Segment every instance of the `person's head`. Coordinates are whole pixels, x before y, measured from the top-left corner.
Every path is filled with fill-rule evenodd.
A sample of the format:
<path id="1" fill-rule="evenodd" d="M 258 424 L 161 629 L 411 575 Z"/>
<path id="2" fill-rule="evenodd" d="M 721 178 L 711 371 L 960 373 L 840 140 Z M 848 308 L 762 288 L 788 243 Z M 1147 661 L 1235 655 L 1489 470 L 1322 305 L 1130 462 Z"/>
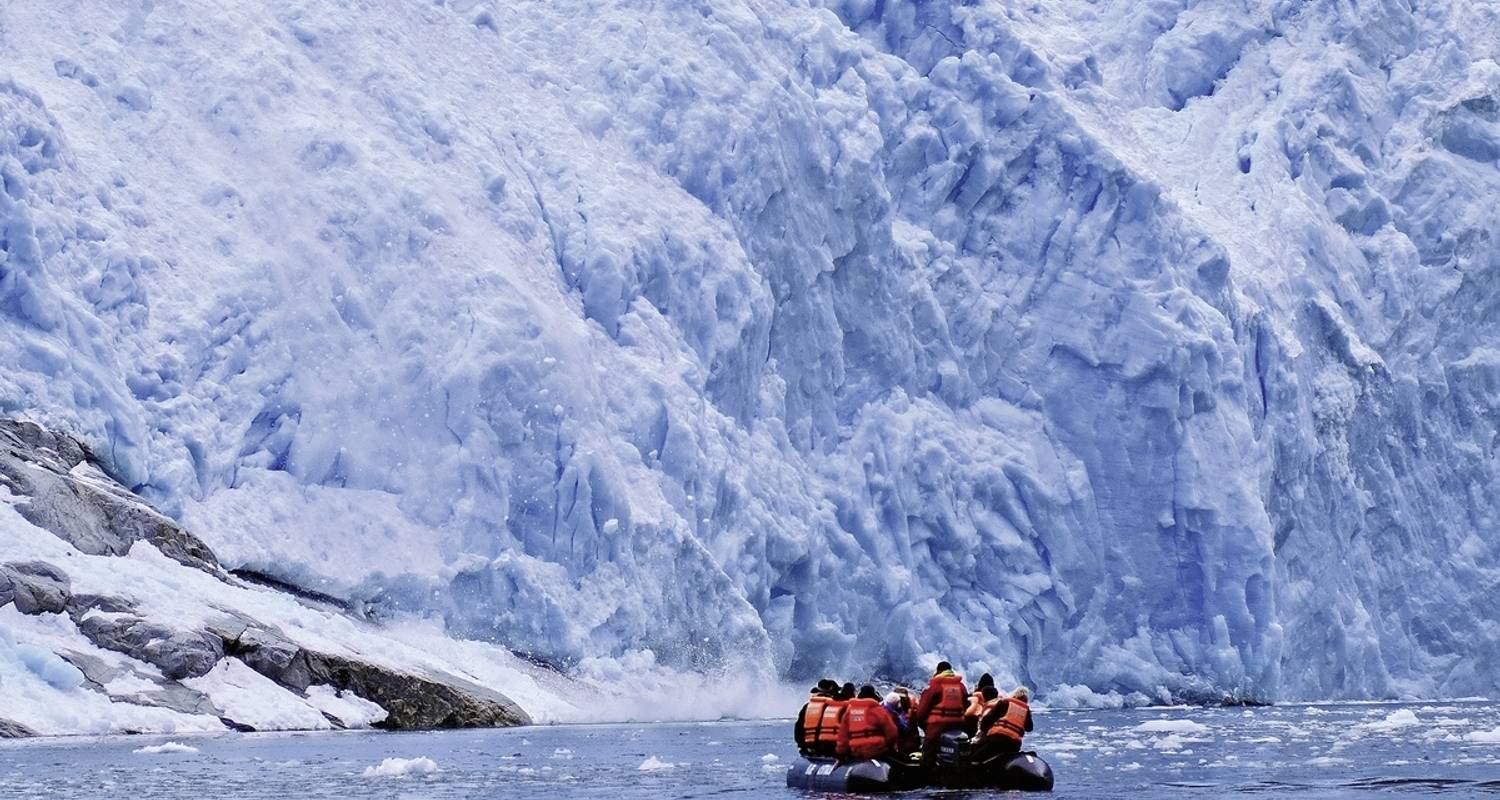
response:
<path id="1" fill-rule="evenodd" d="M 864 685 L 859 689 L 858 698 L 863 699 L 877 700 L 879 697 L 875 689 L 872 685 Z"/>
<path id="2" fill-rule="evenodd" d="M 992 685 L 982 687 L 979 691 L 985 701 L 992 701 L 998 698 L 998 690 Z"/>
<path id="3" fill-rule="evenodd" d="M 818 690 L 825 694 L 835 694 L 839 688 L 837 683 L 831 679 L 825 678 L 819 681 L 817 686 Z"/>
<path id="4" fill-rule="evenodd" d="M 940 661 L 935 668 L 935 674 L 940 674 L 944 672 L 952 671 L 952 665 L 946 661 Z"/>
<path id="5" fill-rule="evenodd" d="M 1017 686 L 1010 695 L 1013 697 L 1019 699 L 1025 702 L 1029 702 L 1029 690 L 1023 686 Z"/>
<path id="6" fill-rule="evenodd" d="M 893 709 L 900 709 L 903 701 L 903 697 L 898 691 L 891 691 L 884 697 L 883 704 Z"/>
<path id="7" fill-rule="evenodd" d="M 988 686 L 994 686 L 994 680 L 990 673 L 987 672 L 982 674 L 976 685 L 976 689 L 981 689 Z"/>
<path id="8" fill-rule="evenodd" d="M 846 682 L 843 686 L 840 692 L 840 699 L 847 700 L 855 698 L 855 686 L 850 682 Z"/>

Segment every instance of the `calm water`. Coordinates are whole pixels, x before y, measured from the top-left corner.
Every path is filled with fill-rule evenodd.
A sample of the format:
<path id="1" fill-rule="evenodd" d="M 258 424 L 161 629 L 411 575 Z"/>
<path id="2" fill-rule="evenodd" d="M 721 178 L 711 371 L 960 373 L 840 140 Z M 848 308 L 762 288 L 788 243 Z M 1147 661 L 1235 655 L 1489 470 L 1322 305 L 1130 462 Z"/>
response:
<path id="1" fill-rule="evenodd" d="M 708 797 L 806 797 L 784 787 L 784 770 L 793 753 L 787 722 L 726 722 L 701 724 L 572 726 L 507 730 L 401 734 L 373 733 L 118 737 L 0 743 L 0 797 L 144 798 L 397 798 L 610 797 L 618 800 Z M 1037 714 L 1037 733 L 1027 739 L 1056 769 L 1059 798 L 1148 797 L 1217 797 L 1229 794 L 1317 797 L 1370 797 L 1424 792 L 1453 796 L 1500 795 L 1500 704 L 1455 702 L 1438 704 L 1067 712 Z M 395 777 L 364 774 L 386 758 L 431 758 L 439 772 Z M 191 753 L 143 753 L 138 749 L 173 741 L 197 748 Z M 986 794 L 920 792 L 907 796 L 982 797 Z"/>

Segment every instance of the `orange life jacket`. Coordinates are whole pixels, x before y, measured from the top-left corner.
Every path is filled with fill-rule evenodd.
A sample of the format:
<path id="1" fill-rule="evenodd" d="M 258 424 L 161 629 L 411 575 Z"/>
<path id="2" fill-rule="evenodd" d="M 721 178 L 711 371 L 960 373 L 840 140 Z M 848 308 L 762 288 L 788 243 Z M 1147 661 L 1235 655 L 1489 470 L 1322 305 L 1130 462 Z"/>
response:
<path id="1" fill-rule="evenodd" d="M 930 710 L 927 718 L 928 722 L 958 721 L 962 719 L 966 706 L 966 698 L 961 676 L 951 673 L 944 673 L 934 677 L 929 684 L 929 690 L 937 690 L 940 694 Z"/>
<path id="2" fill-rule="evenodd" d="M 828 702 L 826 695 L 817 694 L 810 697 L 803 713 L 802 722 L 802 741 L 799 743 L 809 748 L 818 741 L 825 707 Z"/>
<path id="3" fill-rule="evenodd" d="M 1025 725 L 1029 710 L 1027 702 L 1016 697 L 1008 700 L 1007 711 L 985 732 L 985 736 L 1002 736 L 1017 742 L 1022 741 L 1025 733 Z"/>
<path id="4" fill-rule="evenodd" d="M 857 759 L 871 758 L 887 751 L 892 743 L 888 739 L 880 718 L 885 713 L 878 700 L 865 698 L 849 701 L 843 717 L 843 723 L 847 728 L 847 740 L 848 754 Z"/>
<path id="5" fill-rule="evenodd" d="M 837 734 L 840 720 L 849 701 L 842 700 L 828 699 L 824 705 L 821 719 L 819 723 L 816 738 L 817 742 L 832 745 L 837 745 Z"/>
<path id="6" fill-rule="evenodd" d="M 964 713 L 964 718 L 967 719 L 971 718 L 980 719 L 986 711 L 986 703 L 982 693 L 976 691 L 971 694 L 969 700 L 969 704 Z"/>

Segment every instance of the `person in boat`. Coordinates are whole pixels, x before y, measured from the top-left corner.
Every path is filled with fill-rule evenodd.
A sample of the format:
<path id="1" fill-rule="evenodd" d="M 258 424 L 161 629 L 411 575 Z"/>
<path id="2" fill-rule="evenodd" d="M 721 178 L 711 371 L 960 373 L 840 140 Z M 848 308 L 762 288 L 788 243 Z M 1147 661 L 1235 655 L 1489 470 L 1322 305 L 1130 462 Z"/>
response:
<path id="1" fill-rule="evenodd" d="M 994 686 L 993 677 L 987 672 L 982 674 L 969 697 L 969 702 L 963 716 L 963 729 L 972 740 L 977 736 L 980 719 L 986 710 L 986 702 L 983 696 L 983 688 Z"/>
<path id="2" fill-rule="evenodd" d="M 1016 688 L 1008 698 L 1000 698 L 992 686 L 986 689 L 988 709 L 980 721 L 980 737 L 970 754 L 975 763 L 987 760 L 995 756 L 1019 752 L 1025 733 L 1033 731 L 1033 721 L 1029 706 L 1029 691 L 1025 686 Z"/>
<path id="3" fill-rule="evenodd" d="M 840 760 L 865 760 L 889 756 L 894 750 L 899 737 L 899 732 L 895 721 L 881 703 L 874 686 L 864 685 L 859 691 L 857 696 L 848 702 L 841 718 L 837 740 L 837 752 Z"/>
<path id="4" fill-rule="evenodd" d="M 961 727 L 968 693 L 961 676 L 957 675 L 948 661 L 941 661 L 937 666 L 933 677 L 922 694 L 912 716 L 913 722 L 922 727 L 924 735 L 923 752 L 929 756 L 936 750 L 939 736 L 946 731 Z"/>
<path id="5" fill-rule="evenodd" d="M 830 698 L 825 702 L 816 737 L 816 745 L 814 751 L 817 755 L 832 757 L 836 756 L 839 725 L 845 709 L 850 701 L 854 699 L 854 687 L 852 683 L 845 683 L 842 688 L 835 686 Z"/>
<path id="6" fill-rule="evenodd" d="M 886 695 L 882 705 L 897 725 L 898 737 L 895 748 L 897 753 L 910 753 L 920 749 L 920 733 L 911 721 L 911 695 L 901 686 Z"/>
<path id="7" fill-rule="evenodd" d="M 805 756 L 818 754 L 818 736 L 826 704 L 838 691 L 838 686 L 832 679 L 823 678 L 810 691 L 808 701 L 799 712 L 794 725 L 794 739 L 801 753 Z"/>

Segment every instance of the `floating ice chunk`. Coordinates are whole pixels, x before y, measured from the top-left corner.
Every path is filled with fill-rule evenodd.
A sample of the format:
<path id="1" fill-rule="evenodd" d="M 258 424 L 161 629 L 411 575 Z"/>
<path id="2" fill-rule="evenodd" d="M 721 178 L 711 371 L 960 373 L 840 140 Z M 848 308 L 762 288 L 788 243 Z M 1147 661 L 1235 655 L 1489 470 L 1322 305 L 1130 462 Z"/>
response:
<path id="1" fill-rule="evenodd" d="M 1478 743 L 1491 744 L 1500 744 L 1500 726 L 1491 730 L 1471 732 L 1463 737 L 1466 741 Z"/>
<path id="2" fill-rule="evenodd" d="M 192 746 L 173 741 L 161 744 L 146 746 L 133 750 L 132 753 L 149 755 L 164 754 L 194 754 L 199 752 L 197 748 Z"/>
<path id="3" fill-rule="evenodd" d="M 1177 734 L 1171 734 L 1157 740 L 1152 743 L 1152 747 L 1157 750 L 1165 752 L 1174 752 L 1182 750 L 1184 746 L 1188 741 Z"/>
<path id="4" fill-rule="evenodd" d="M 1189 720 L 1158 719 L 1149 721 L 1136 726 L 1133 730 L 1139 733 L 1166 733 L 1188 735 L 1207 734 L 1210 729 L 1205 725 Z"/>
<path id="5" fill-rule="evenodd" d="M 1367 723 L 1361 727 L 1375 731 L 1392 731 L 1415 726 L 1422 724 L 1414 712 L 1409 709 L 1400 709 L 1389 714 L 1381 721 Z"/>
<path id="6" fill-rule="evenodd" d="M 555 759 L 569 759 L 573 757 L 573 751 L 568 748 L 556 748 L 553 752 L 551 757 Z"/>
<path id="7" fill-rule="evenodd" d="M 377 766 L 367 767 L 363 773 L 363 777 L 401 777 L 409 775 L 427 775 L 436 773 L 440 771 L 437 763 L 430 758 L 424 756 L 410 759 L 400 758 L 386 758 Z"/>
<path id="8" fill-rule="evenodd" d="M 781 759 L 776 754 L 764 754 L 760 759 L 762 763 L 770 764 L 778 761 Z"/>
<path id="9" fill-rule="evenodd" d="M 653 755 L 649 757 L 638 766 L 638 771 L 661 771 L 674 769 L 677 765 L 671 762 L 662 761 Z"/>

